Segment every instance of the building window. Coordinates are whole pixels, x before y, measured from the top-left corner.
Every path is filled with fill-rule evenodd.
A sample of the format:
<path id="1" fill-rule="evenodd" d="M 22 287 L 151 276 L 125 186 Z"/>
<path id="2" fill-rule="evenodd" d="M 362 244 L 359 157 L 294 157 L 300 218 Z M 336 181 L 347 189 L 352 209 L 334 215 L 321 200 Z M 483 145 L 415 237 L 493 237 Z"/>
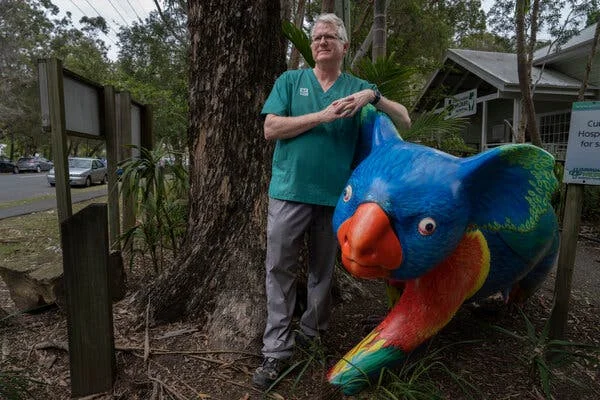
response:
<path id="1" fill-rule="evenodd" d="M 565 159 L 571 115 L 570 111 L 560 111 L 562 112 L 540 115 L 539 125 L 539 129 L 543 147 L 549 152 L 554 155 L 556 159 L 561 160 Z"/>

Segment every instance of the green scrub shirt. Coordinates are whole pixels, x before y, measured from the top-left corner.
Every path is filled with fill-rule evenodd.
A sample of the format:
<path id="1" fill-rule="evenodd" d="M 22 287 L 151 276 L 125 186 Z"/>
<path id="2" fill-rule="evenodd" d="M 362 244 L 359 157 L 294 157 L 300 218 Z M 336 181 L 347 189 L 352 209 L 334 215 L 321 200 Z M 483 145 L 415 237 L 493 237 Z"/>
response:
<path id="1" fill-rule="evenodd" d="M 277 140 L 272 163 L 272 176 L 269 188 L 269 196 L 276 199 L 328 206 L 335 206 L 340 195 L 351 173 L 351 167 L 354 156 L 360 128 L 360 111 L 350 118 L 343 118 L 317 126 L 293 138 Z M 261 115 L 272 114 L 280 116 L 298 116 L 322 110 L 336 100 L 365 89 L 376 89 L 375 85 L 343 72 L 331 87 L 324 93 L 312 69 L 285 71 L 277 80 L 261 111 Z"/>

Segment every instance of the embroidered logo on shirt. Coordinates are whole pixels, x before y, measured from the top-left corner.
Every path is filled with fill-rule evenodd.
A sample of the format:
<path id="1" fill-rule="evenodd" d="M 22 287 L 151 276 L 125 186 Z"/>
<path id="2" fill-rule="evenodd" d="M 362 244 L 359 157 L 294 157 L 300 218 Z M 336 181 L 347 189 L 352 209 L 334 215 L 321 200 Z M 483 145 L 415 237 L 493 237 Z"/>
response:
<path id="1" fill-rule="evenodd" d="M 302 96 L 308 96 L 309 92 L 308 88 L 300 88 L 299 90 L 299 94 Z"/>

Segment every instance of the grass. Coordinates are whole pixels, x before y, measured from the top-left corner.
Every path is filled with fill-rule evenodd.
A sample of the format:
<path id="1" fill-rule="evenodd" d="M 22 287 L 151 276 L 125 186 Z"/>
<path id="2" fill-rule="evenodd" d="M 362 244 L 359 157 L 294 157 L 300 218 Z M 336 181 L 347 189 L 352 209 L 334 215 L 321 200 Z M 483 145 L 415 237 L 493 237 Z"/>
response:
<path id="1" fill-rule="evenodd" d="M 0 209 L 3 209 L 15 207 L 31 204 L 40 201 L 48 199 L 52 199 L 56 197 L 54 194 L 47 194 L 35 197 L 21 200 L 16 200 L 0 204 Z"/>
<path id="2" fill-rule="evenodd" d="M 0 265 L 7 265 L 20 270 L 32 270 L 51 265 L 62 265 L 62 259 L 59 230 L 58 215 L 56 209 L 37 212 L 20 216 L 7 218 L 0 220 Z M 73 214 L 92 203 L 105 203 L 108 199 L 104 196 L 95 199 L 73 204 Z"/>
<path id="3" fill-rule="evenodd" d="M 549 338 L 549 319 L 539 333 L 533 324 L 519 307 L 519 312 L 525 323 L 525 333 L 516 333 L 498 326 L 492 326 L 492 328 L 524 343 L 526 350 L 521 353 L 519 358 L 528 368 L 531 376 L 540 386 L 547 399 L 553 398 L 552 393 L 553 382 L 557 377 L 555 371 L 561 367 L 579 362 L 597 365 L 600 361 L 600 346 L 593 344 L 574 342 L 566 340 L 553 340 Z M 590 390 L 590 386 L 583 383 L 568 375 L 562 375 L 569 383 Z"/>

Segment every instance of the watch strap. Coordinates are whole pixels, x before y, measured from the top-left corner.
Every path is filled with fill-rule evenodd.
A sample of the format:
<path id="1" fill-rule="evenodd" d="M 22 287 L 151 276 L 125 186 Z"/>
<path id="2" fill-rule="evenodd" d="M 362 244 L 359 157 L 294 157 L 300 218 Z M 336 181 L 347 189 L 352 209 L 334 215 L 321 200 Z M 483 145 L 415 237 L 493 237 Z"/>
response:
<path id="1" fill-rule="evenodd" d="M 375 97 L 370 103 L 370 104 L 375 105 L 379 102 L 381 98 L 381 94 L 379 90 L 375 89 L 374 88 Z"/>

